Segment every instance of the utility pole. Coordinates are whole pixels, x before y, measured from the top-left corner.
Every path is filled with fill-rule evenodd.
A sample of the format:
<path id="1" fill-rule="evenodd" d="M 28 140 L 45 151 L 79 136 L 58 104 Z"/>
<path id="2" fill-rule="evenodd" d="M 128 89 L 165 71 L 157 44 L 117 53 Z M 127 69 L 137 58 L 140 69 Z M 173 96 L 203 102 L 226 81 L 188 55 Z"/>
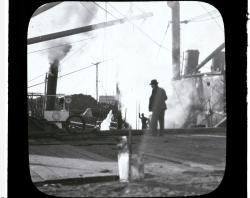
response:
<path id="1" fill-rule="evenodd" d="M 96 65 L 96 100 L 98 103 L 98 83 L 99 79 L 98 81 L 98 75 L 99 71 L 98 70 L 98 65 L 101 63 L 99 62 L 95 63 L 92 64 Z"/>
<path id="2" fill-rule="evenodd" d="M 136 102 L 136 131 L 137 129 L 138 120 L 137 119 L 138 119 L 137 116 L 137 100 Z"/>
<path id="3" fill-rule="evenodd" d="M 179 1 L 167 1 L 168 6 L 171 8 L 172 12 L 172 55 L 173 73 L 173 80 L 177 80 L 180 79 L 180 6 Z"/>
<path id="4" fill-rule="evenodd" d="M 47 95 L 47 82 L 48 76 L 46 75 L 48 75 L 46 71 L 45 80 L 45 89 L 44 94 L 43 107 L 42 112 L 44 115 L 44 110 L 46 109 L 46 105 Z"/>

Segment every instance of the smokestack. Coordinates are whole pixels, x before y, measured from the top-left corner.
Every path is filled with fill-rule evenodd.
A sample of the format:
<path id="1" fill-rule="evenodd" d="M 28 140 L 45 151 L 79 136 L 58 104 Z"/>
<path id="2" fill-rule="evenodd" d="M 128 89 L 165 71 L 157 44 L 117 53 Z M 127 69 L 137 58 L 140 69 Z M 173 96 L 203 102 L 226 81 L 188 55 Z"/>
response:
<path id="1" fill-rule="evenodd" d="M 48 53 L 48 57 L 50 64 L 49 72 L 48 76 L 47 91 L 46 96 L 47 94 L 46 110 L 55 110 L 56 93 L 57 85 L 58 72 L 59 64 L 60 60 L 61 60 L 67 55 L 70 50 L 72 46 L 69 44 L 67 45 L 60 47 L 62 48 L 51 50 L 49 54 Z M 49 96 L 52 95 L 54 96 Z"/>
<path id="2" fill-rule="evenodd" d="M 188 50 L 185 52 L 184 61 L 184 75 L 191 75 L 194 71 L 198 64 L 199 58 L 199 51 L 197 50 Z"/>
<path id="3" fill-rule="evenodd" d="M 58 72 L 59 60 L 55 59 L 53 63 L 51 63 L 48 76 L 47 90 L 47 94 L 46 110 L 54 110 L 55 108 L 55 106 L 56 96 L 50 96 L 52 95 L 56 95 L 57 82 Z"/>

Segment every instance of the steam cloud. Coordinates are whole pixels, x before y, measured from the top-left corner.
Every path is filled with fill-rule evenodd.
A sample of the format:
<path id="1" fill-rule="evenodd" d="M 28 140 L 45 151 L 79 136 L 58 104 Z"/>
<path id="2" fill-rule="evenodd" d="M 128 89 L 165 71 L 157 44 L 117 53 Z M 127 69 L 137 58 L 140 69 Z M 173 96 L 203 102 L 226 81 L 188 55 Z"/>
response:
<path id="1" fill-rule="evenodd" d="M 162 86 L 166 91 L 168 96 L 168 100 L 166 101 L 167 107 L 165 114 L 165 128 L 188 128 L 194 124 L 203 124 L 207 123 L 205 115 L 208 108 L 208 100 L 211 99 L 212 109 L 217 112 L 223 112 L 223 97 L 222 93 L 224 88 L 223 82 L 220 82 L 222 77 L 216 77 L 191 78 L 184 80 L 177 81 L 173 81 L 171 88 L 166 89 L 166 87 Z M 121 95 L 121 101 L 122 105 L 123 117 L 126 109 L 126 114 L 127 122 L 132 125 L 134 129 L 136 125 L 136 94 L 139 94 L 139 92 L 126 89 L 122 83 L 120 87 Z M 148 99 L 151 93 L 143 92 L 144 100 L 143 105 L 141 102 L 141 112 L 144 112 L 147 117 L 147 113 Z M 213 114 L 214 124 L 222 118 L 222 116 L 218 114 Z M 210 86 L 207 85 L 207 82 L 210 82 Z M 144 105 L 147 108 L 143 108 Z"/>
<path id="2" fill-rule="evenodd" d="M 167 101 L 166 100 L 167 108 L 167 109 L 165 113 L 165 128 L 181 128 L 185 122 L 188 115 L 190 106 L 193 102 L 191 98 L 193 91 L 194 93 L 194 87 L 193 89 L 192 83 L 188 82 L 184 83 L 176 84 L 173 81 L 172 83 L 173 95 L 169 97 Z"/>
<path id="3" fill-rule="evenodd" d="M 216 112 L 223 112 L 223 94 L 222 94 L 224 87 L 224 83 L 220 81 L 222 77 L 218 76 L 214 77 L 203 78 L 195 79 L 196 78 L 179 81 L 173 84 L 174 93 L 167 102 L 168 108 L 165 114 L 165 128 L 177 128 L 188 127 L 193 124 L 204 124 L 205 120 L 205 114 L 208 109 L 208 100 L 211 99 L 211 108 Z M 214 114 L 214 122 L 221 120 L 221 115 Z M 198 120 L 198 114 L 202 118 Z M 207 82 L 210 82 L 210 85 L 208 87 Z"/>

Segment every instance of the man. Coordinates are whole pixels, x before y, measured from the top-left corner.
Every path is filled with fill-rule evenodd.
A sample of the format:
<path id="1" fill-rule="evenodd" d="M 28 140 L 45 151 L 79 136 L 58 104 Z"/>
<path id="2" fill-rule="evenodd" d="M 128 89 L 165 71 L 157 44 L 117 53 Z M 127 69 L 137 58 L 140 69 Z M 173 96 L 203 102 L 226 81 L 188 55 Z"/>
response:
<path id="1" fill-rule="evenodd" d="M 157 130 L 157 125 L 159 120 L 160 127 L 160 131 L 164 129 L 164 119 L 165 111 L 167 108 L 165 102 L 168 99 L 165 90 L 162 88 L 158 87 L 158 83 L 156 79 L 153 79 L 150 84 L 152 88 L 152 93 L 149 100 L 149 111 L 152 112 L 152 116 L 150 124 L 150 129 L 153 131 Z"/>
<path id="2" fill-rule="evenodd" d="M 148 118 L 144 117 L 144 113 L 140 114 L 139 112 L 139 117 L 141 120 L 142 125 L 142 129 L 147 129 L 148 122 Z"/>

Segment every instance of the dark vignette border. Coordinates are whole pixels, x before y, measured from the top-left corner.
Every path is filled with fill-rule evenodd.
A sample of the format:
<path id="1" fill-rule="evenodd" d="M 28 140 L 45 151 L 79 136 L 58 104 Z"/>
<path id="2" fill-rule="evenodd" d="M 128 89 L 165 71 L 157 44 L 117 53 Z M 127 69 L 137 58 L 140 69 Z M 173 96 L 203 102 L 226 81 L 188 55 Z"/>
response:
<path id="1" fill-rule="evenodd" d="M 246 26 L 247 18 L 247 0 L 236 1 L 216 0 L 202 1 L 203 2 L 209 3 L 219 10 L 224 20 L 225 34 L 226 68 L 226 78 L 227 116 L 227 147 L 226 170 L 222 183 L 216 190 L 202 197 L 225 197 L 227 194 L 233 197 L 246 197 L 247 187 L 247 122 L 247 113 L 246 96 L 247 92 L 246 75 L 247 58 L 246 60 L 247 40 Z M 34 1 L 30 0 L 22 1 L 9 0 L 9 90 L 8 133 L 8 196 L 14 197 L 14 194 L 27 196 L 28 194 L 35 197 L 47 197 L 42 193 L 33 185 L 29 173 L 28 152 L 27 109 L 26 95 L 27 93 L 27 33 L 29 21 L 33 13 L 39 6 L 54 1 Z"/>

